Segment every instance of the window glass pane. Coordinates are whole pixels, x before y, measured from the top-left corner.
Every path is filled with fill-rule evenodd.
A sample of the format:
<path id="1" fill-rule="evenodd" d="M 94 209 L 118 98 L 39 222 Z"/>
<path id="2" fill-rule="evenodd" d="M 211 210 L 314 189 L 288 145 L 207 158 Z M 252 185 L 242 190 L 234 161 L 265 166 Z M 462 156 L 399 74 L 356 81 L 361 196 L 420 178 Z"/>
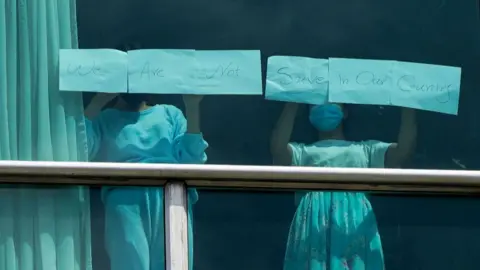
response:
<path id="1" fill-rule="evenodd" d="M 110 269 L 114 270 L 131 269 L 165 269 L 164 210 L 164 202 L 163 187 L 112 187 L 92 188 L 76 186 L 45 186 L 1 185 L 0 190 L 0 269 L 11 270 L 29 269 L 48 270 L 52 269 L 67 270 Z"/>
<path id="2" fill-rule="evenodd" d="M 0 4 L 0 137 L 0 160 L 107 162 L 265 165 L 378 168 L 388 167 L 439 169 L 477 169 L 478 148 L 477 100 L 479 31 L 478 0 L 446 1 L 439 0 L 373 1 L 359 1 L 347 4 L 341 1 L 312 0 L 252 1 L 209 1 L 47 0 L 3 0 Z M 331 57 L 399 61 L 461 67 L 461 99 L 458 116 L 438 112 L 456 113 L 458 83 L 453 70 L 446 73 L 432 72 L 433 68 L 416 68 L 392 62 L 390 68 L 358 62 L 342 65 L 337 71 L 346 72 L 355 67 L 361 71 L 353 72 L 357 88 L 329 90 L 346 94 L 332 106 L 312 107 L 321 94 L 299 100 L 297 93 L 305 89 L 296 87 L 288 97 L 296 104 L 268 100 L 262 95 L 233 95 L 226 93 L 249 80 L 243 78 L 203 97 L 171 94 L 167 84 L 160 83 L 139 94 L 126 87 L 129 93 L 107 94 L 112 88 L 99 89 L 100 95 L 79 86 L 64 92 L 60 84 L 59 49 L 87 49 L 110 48 L 124 51 L 139 49 L 254 50 L 261 51 L 261 75 L 263 88 L 267 87 L 268 57 L 281 55 L 327 59 Z M 89 198 L 85 203 L 78 197 L 45 196 L 52 208 L 83 204 L 87 212 L 71 209 L 72 220 L 84 220 L 89 227 L 90 212 L 102 207 L 100 193 L 70 186 L 72 191 Z M 317 89 L 314 83 L 321 79 L 304 63 L 299 68 L 306 76 L 276 71 L 280 77 Z M 46 244 L 38 247 L 37 253 L 28 253 L 30 265 L 53 263 L 63 270 L 62 257 L 50 257 L 47 263 L 34 254 L 48 254 L 50 247 Z M 8 220 L 8 230 L 40 216 L 32 214 Z M 227 68 L 232 61 L 214 63 L 214 74 L 233 74 Z M 32 202 L 35 207 L 42 206 L 44 188 L 35 187 Z M 0 216 L 17 215 L 16 204 L 1 207 Z M 393 75 L 381 75 L 387 71 L 403 72 L 415 79 L 401 80 Z M 91 238 L 72 236 L 74 245 L 88 246 Z M 262 216 L 261 208 L 253 204 L 247 207 L 249 214 Z M 2 238 L 3 243 L 23 243 L 17 238 Z M 60 246 L 61 235 L 55 237 L 49 244 Z M 102 211 L 91 219 L 108 219 Z M 253 71 L 255 67 L 243 66 L 236 71 Z M 188 66 L 188 62 L 176 61 L 174 67 Z M 63 221 L 57 215 L 49 224 Z M 189 90 L 200 88 L 193 82 Z M 421 108 L 415 111 L 403 107 Z"/>
<path id="3" fill-rule="evenodd" d="M 167 141 L 174 140 L 177 131 L 186 129 L 188 133 L 203 132 L 203 139 L 210 145 L 206 150 L 208 160 L 203 156 L 179 155 L 188 158 L 178 159 L 163 152 L 152 156 L 163 156 L 154 162 L 272 165 L 274 161 L 279 165 L 334 167 L 399 167 L 438 169 L 457 169 L 474 168 L 478 131 L 475 122 L 476 57 L 480 43 L 478 27 L 478 6 L 475 0 L 450 1 L 387 1 L 381 4 L 369 1 L 358 1 L 353 5 L 332 1 L 202 1 L 187 1 L 171 3 L 167 1 L 102 1 L 84 0 L 77 3 L 79 48 L 155 49 L 238 50 L 261 50 L 263 87 L 266 83 L 268 57 L 281 55 L 328 59 L 332 57 L 410 62 L 461 67 L 461 99 L 458 116 L 425 110 L 440 110 L 446 106 L 456 106 L 456 87 L 449 88 L 447 96 L 441 96 L 443 79 L 453 74 L 442 76 L 432 70 L 400 66 L 402 70 L 416 76 L 416 81 L 405 82 L 407 86 L 417 89 L 407 97 L 398 95 L 398 84 L 389 84 L 378 94 L 375 89 L 384 79 L 383 75 L 368 73 L 372 69 L 391 70 L 377 63 L 371 65 L 361 62 L 342 64 L 340 70 L 347 72 L 352 68 L 364 67 L 369 75 L 359 77 L 360 85 L 365 80 L 368 87 L 347 92 L 346 96 L 354 100 L 335 101 L 346 104 L 341 108 L 331 107 L 311 111 L 307 103 L 316 103 L 309 99 L 301 102 L 298 108 L 291 106 L 285 109 L 285 103 L 267 100 L 262 95 L 228 95 L 224 93 L 234 87 L 228 87 L 204 98 L 199 107 L 193 106 L 188 114 L 180 94 L 162 94 L 168 86 L 160 83 L 145 96 L 125 97 L 134 107 L 145 100 L 151 105 L 168 104 L 176 107 L 163 107 L 149 111 L 165 121 L 147 124 L 147 120 L 138 120 L 149 127 L 157 127 L 165 132 L 156 132 L 156 128 L 141 130 L 142 139 L 135 143 L 152 142 L 148 138 L 155 136 L 163 150 L 171 154 Z M 117 107 L 106 116 L 95 121 L 97 128 L 115 137 L 115 126 L 122 127 L 137 114 L 119 112 L 133 110 L 111 94 L 92 99 L 93 93 L 84 93 L 84 104 L 94 121 L 102 108 Z M 121 151 L 97 151 L 96 137 L 92 135 L 89 140 L 96 155 L 89 155 L 92 160 L 137 161 L 142 158 L 126 155 L 127 149 L 120 147 Z M 181 150 L 198 154 L 206 147 L 199 134 L 189 137 L 190 146 Z M 403 110 L 404 106 L 424 108 L 414 112 Z M 387 93 L 390 97 L 388 102 L 378 97 Z M 307 64 L 298 64 L 300 69 L 308 70 Z M 130 142 L 130 136 L 118 144 Z M 198 129 L 196 116 L 200 116 Z M 290 97 L 298 101 L 293 93 Z"/>
<path id="4" fill-rule="evenodd" d="M 428 195 L 384 194 L 333 192 L 293 192 L 287 191 L 265 192 L 202 189 L 198 191 L 200 200 L 193 206 L 193 225 L 194 269 L 283 269 L 287 270 L 366 269 L 372 270 L 393 269 L 477 269 L 478 264 L 474 254 L 479 247 L 480 218 L 473 214 L 480 209 L 480 204 L 476 198 L 450 196 L 446 197 Z"/>

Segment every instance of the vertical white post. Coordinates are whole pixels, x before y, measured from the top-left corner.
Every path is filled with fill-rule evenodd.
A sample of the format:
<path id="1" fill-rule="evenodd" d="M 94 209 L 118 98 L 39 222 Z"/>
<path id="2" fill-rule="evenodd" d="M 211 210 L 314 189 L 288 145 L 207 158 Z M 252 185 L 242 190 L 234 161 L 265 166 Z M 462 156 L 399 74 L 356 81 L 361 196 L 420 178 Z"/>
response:
<path id="1" fill-rule="evenodd" d="M 188 241 L 187 198 L 187 192 L 186 185 L 182 182 L 167 182 L 165 189 L 165 219 L 166 269 L 169 270 L 188 270 L 188 263 L 189 259 L 188 248 Z"/>

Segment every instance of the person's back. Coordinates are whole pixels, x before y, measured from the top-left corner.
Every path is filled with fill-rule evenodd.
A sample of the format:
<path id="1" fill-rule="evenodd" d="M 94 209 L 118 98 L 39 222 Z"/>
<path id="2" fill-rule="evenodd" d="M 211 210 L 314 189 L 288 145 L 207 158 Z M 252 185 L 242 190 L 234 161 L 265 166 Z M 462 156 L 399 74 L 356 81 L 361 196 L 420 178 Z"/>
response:
<path id="1" fill-rule="evenodd" d="M 99 161 L 118 162 L 161 163 L 185 163 L 190 161 L 183 160 L 179 155 L 179 139 L 185 136 L 186 127 L 183 118 L 182 112 L 177 108 L 171 105 L 156 105 L 139 112 L 124 111 L 116 109 L 108 109 L 102 112 L 96 120 L 92 121 L 92 128 L 97 135 L 102 140 L 97 140 L 91 143 L 98 145 L 91 146 L 98 151 L 95 160 Z M 203 160 L 197 160 L 200 164 Z"/>
<path id="2" fill-rule="evenodd" d="M 188 121 L 179 109 L 170 105 L 163 105 L 147 106 L 145 95 L 135 95 L 123 94 L 118 98 L 114 108 L 101 111 L 104 106 L 113 100 L 114 96 L 107 94 L 98 94 L 91 102 L 85 112 L 87 118 L 85 119 L 89 153 L 92 160 L 108 162 L 163 163 L 204 163 L 206 159 L 205 149 L 209 146 L 205 141 L 200 131 L 200 124 L 199 106 L 202 96 L 184 96 L 184 100 Z M 112 270 L 165 270 L 164 209 L 163 187 L 104 187 L 102 191 L 102 197 L 105 204 L 105 237 L 106 249 L 109 255 Z M 198 198 L 196 191 L 189 189 L 188 211 L 192 211 L 192 206 Z M 189 219 L 189 242 L 193 242 L 191 218 Z M 193 247 L 189 245 L 190 259 L 193 255 Z"/>

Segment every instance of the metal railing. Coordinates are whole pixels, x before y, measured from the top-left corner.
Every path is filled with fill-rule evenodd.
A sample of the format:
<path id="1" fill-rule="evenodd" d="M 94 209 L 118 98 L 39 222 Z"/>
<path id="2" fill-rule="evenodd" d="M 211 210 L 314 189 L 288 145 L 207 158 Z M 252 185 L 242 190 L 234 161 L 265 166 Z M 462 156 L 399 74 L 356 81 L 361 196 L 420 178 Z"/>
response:
<path id="1" fill-rule="evenodd" d="M 257 166 L 203 165 L 114 163 L 66 162 L 44 162 L 0 161 L 0 183 L 17 184 L 57 184 L 80 185 L 165 186 L 165 214 L 167 270 L 188 270 L 187 203 L 186 187 L 190 187 L 242 189 L 248 188 L 276 190 L 281 189 L 295 189 L 365 191 L 429 193 L 474 194 L 480 193 L 480 171 L 419 170 L 399 169 L 370 169 Z"/>
<path id="2" fill-rule="evenodd" d="M 398 191 L 419 192 L 476 193 L 480 191 L 480 171 L 475 171 L 387 169 L 329 168 L 301 167 L 249 166 L 161 164 L 113 163 L 75 162 L 38 162 L 16 161 L 0 161 L 0 183 L 49 184 L 102 185 L 122 185 L 126 186 L 137 185 L 143 186 L 148 185 L 158 186 L 163 185 L 168 181 L 181 181 L 190 186 L 199 187 L 255 188 L 268 189 L 306 189 L 371 191 L 394 192 Z"/>

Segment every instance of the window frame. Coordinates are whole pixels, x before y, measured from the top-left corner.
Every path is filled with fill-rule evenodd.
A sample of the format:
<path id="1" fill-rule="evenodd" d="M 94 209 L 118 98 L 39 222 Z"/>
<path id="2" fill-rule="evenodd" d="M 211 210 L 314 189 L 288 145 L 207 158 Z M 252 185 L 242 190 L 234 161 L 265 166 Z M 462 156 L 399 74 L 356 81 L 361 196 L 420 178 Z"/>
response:
<path id="1" fill-rule="evenodd" d="M 463 195 L 475 195 L 480 193 L 480 171 L 454 170 L 373 169 L 355 168 L 280 167 L 274 166 L 201 165 L 113 163 L 76 162 L 0 161 L 0 184 L 49 184 L 76 185 L 165 186 L 165 218 L 166 270 L 189 270 L 188 266 L 187 187 L 202 188 L 251 189 L 271 190 L 288 189 L 363 191 L 380 191 L 384 193 L 396 193 L 400 192 Z"/>

